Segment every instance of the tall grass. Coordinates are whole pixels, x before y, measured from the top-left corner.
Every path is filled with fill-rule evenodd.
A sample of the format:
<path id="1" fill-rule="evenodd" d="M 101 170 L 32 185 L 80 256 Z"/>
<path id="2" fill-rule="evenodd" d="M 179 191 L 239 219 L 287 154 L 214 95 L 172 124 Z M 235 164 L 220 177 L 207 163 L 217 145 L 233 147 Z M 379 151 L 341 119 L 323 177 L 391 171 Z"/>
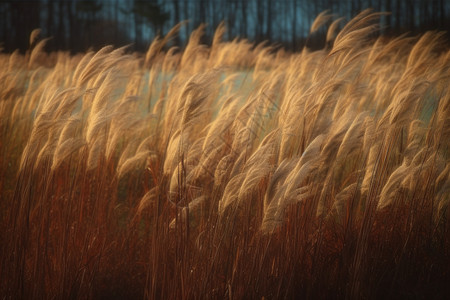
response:
<path id="1" fill-rule="evenodd" d="M 381 14 L 364 11 L 336 33 L 341 19 L 332 22 L 326 40 L 334 46 L 315 52 L 288 53 L 265 45 L 253 45 L 245 40 L 222 42 L 223 24 L 218 28 L 211 47 L 200 44 L 203 26 L 193 32 L 185 50 L 163 48 L 179 26 L 166 37 L 156 39 L 144 55 L 110 47 L 74 56 L 62 52 L 46 54 L 42 51 L 45 41 L 36 42 L 37 31 L 33 32 L 28 54 L 0 54 L 0 196 L 1 228 L 0 293 L 3 298 L 148 298 L 152 299 L 229 298 L 404 298 L 450 296 L 450 226 L 449 219 L 450 179 L 450 50 L 442 50 L 443 34 L 431 31 L 419 37 L 367 38 L 377 30 L 376 21 Z M 334 16 L 321 14 L 311 30 L 316 31 Z"/>

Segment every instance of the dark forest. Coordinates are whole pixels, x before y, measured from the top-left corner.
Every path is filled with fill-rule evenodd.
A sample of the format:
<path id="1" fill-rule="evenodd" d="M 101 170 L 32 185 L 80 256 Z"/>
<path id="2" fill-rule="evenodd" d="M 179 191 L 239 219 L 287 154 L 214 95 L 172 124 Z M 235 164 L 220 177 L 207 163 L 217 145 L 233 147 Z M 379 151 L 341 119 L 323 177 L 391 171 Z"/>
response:
<path id="1" fill-rule="evenodd" d="M 396 35 L 403 33 L 417 34 L 429 30 L 448 30 L 450 9 L 448 0 L 348 0 L 344 1 L 330 0 L 307 1 L 303 0 L 263 0 L 259 1 L 215 0 L 211 1 L 201 0 L 135 0 L 131 1 L 115 0 L 36 0 L 32 1 L 12 0 L 1 0 L 0 5 L 0 47 L 9 52 L 18 49 L 25 51 L 28 46 L 27 38 L 33 29 L 41 27 L 43 36 L 52 38 L 47 44 L 47 50 L 70 50 L 74 52 L 84 51 L 92 47 L 96 49 L 108 44 L 118 46 L 133 44 L 134 50 L 144 51 L 157 34 L 163 35 L 179 22 L 188 21 L 172 44 L 180 46 L 185 45 L 189 33 L 203 23 L 207 24 L 204 40 L 208 42 L 219 23 L 224 21 L 227 27 L 226 39 L 230 40 L 237 37 L 258 43 L 264 41 L 280 44 L 291 50 L 300 50 L 308 39 L 310 47 L 321 47 L 325 32 L 321 31 L 308 38 L 308 29 L 314 19 L 321 11 L 328 10 L 337 17 L 343 17 L 348 21 L 363 9 L 371 8 L 375 11 L 391 12 L 380 19 L 381 34 Z"/>

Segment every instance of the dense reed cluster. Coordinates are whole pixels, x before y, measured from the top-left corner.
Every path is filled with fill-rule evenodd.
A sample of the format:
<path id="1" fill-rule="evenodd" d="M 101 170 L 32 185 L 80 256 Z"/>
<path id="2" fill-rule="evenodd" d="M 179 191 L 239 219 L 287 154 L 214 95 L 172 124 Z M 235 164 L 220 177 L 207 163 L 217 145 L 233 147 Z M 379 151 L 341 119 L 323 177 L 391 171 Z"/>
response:
<path id="1" fill-rule="evenodd" d="M 163 299 L 322 298 L 448 297 L 450 293 L 450 212 L 450 50 L 442 48 L 442 33 L 432 31 L 418 37 L 374 38 L 380 14 L 365 11 L 344 25 L 340 18 L 329 25 L 326 50 L 291 53 L 265 45 L 253 45 L 246 40 L 222 41 L 225 27 L 218 27 L 210 47 L 200 44 L 203 26 L 194 31 L 183 51 L 166 46 L 181 24 L 165 37 L 154 39 L 145 56 L 112 47 L 73 56 L 61 52 L 48 54 L 42 51 L 46 40 L 37 41 L 35 31 L 30 40 L 29 53 L 0 54 L 0 273 L 0 294 L 2 299 L 137 298 Z M 312 26 L 312 31 L 321 30 L 331 17 L 321 13 Z"/>

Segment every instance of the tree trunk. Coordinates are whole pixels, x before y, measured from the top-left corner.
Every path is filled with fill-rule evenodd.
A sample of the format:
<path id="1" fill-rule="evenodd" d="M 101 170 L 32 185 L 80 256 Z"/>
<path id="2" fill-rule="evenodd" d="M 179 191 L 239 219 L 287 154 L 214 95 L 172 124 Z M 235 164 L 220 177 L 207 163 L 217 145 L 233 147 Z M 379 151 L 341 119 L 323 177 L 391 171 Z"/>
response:
<path id="1" fill-rule="evenodd" d="M 56 37 L 57 43 L 59 48 L 63 48 L 64 49 L 66 48 L 65 41 L 65 24 L 64 19 L 65 13 L 64 15 L 65 7 L 65 2 L 63 1 L 59 1 L 58 14 L 59 18 L 58 23 L 58 27 Z"/>
<path id="2" fill-rule="evenodd" d="M 296 50 L 297 46 L 296 39 L 297 41 L 297 31 L 296 33 L 297 27 L 297 1 L 295 0 L 291 3 L 293 4 L 292 11 L 293 16 L 292 17 L 292 46 L 294 51 Z"/>
<path id="3" fill-rule="evenodd" d="M 273 9 L 272 0 L 267 0 L 267 38 L 270 42 L 272 38 L 272 21 L 274 16 L 273 13 Z"/>

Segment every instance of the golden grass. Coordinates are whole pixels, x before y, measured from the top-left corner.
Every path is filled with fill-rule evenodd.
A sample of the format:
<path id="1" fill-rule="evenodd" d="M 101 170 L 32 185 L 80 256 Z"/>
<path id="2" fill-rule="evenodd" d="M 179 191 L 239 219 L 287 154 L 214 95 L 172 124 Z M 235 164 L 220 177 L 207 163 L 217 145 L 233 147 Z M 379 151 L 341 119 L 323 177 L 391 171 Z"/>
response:
<path id="1" fill-rule="evenodd" d="M 245 40 L 221 41 L 226 28 L 221 23 L 210 48 L 199 43 L 205 27 L 194 30 L 185 50 L 163 49 L 182 23 L 164 37 L 155 39 L 144 55 L 110 47 L 72 57 L 66 53 L 47 54 L 42 51 L 46 40 L 37 41 L 38 31 L 32 31 L 29 54 L 0 54 L 0 94 L 0 205 L 1 227 L 0 296 L 8 298 L 94 298 L 105 297 L 134 298 L 327 298 L 363 298 L 449 296 L 450 234 L 449 212 L 450 186 L 450 51 L 438 50 L 444 34 L 431 31 L 418 38 L 370 39 L 369 35 L 377 30 L 377 21 L 381 14 L 364 11 L 336 34 L 341 18 L 331 23 L 326 40 L 335 44 L 329 49 L 288 53 L 263 45 L 254 46 Z M 312 33 L 334 17 L 323 12 L 313 24 Z"/>

